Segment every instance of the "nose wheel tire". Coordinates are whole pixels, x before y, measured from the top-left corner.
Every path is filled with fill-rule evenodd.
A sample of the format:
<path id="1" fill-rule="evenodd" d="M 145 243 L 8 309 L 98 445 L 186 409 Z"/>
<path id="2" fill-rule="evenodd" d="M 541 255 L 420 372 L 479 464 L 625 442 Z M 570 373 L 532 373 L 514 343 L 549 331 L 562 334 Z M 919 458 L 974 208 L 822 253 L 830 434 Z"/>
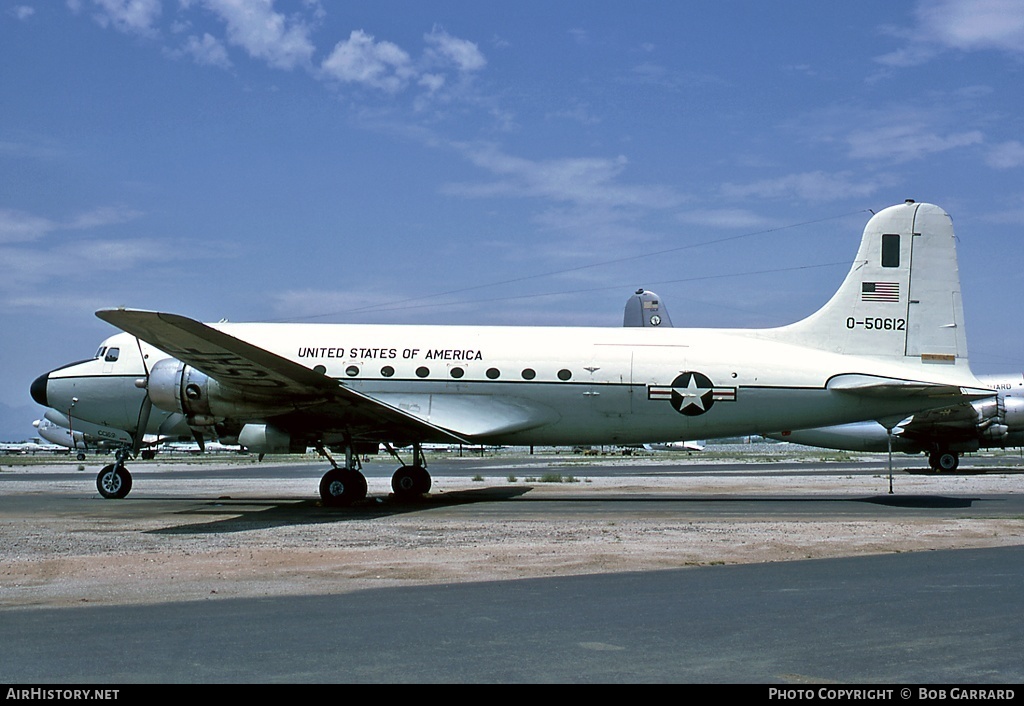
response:
<path id="1" fill-rule="evenodd" d="M 118 499 L 126 497 L 132 488 L 132 476 L 124 466 L 111 464 L 104 467 L 99 473 L 96 480 L 97 491 L 105 498 L 110 499 Z"/>

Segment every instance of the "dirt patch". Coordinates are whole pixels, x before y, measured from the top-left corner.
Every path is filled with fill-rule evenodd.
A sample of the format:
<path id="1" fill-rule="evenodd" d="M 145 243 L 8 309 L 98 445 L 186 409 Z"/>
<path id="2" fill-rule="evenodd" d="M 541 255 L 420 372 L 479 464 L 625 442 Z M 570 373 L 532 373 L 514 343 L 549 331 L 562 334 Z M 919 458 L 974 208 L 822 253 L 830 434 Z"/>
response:
<path id="1" fill-rule="evenodd" d="M 979 518 L 956 512 L 871 514 L 854 512 L 832 519 L 771 516 L 754 508 L 749 512 L 694 515 L 655 501 L 640 511 L 614 509 L 618 500 L 636 498 L 816 497 L 885 497 L 886 480 L 871 476 L 803 476 L 625 477 L 585 479 L 572 483 L 513 483 L 503 476 L 480 479 L 436 477 L 430 503 L 399 511 L 389 509 L 386 481 L 371 480 L 371 502 L 347 515 L 315 506 L 306 481 L 261 481 L 257 498 L 248 484 L 217 481 L 224 501 L 203 500 L 201 486 L 190 486 L 197 499 L 184 498 L 180 481 L 147 480 L 144 494 L 122 501 L 103 501 L 83 493 L 82 483 L 49 484 L 36 490 L 29 482 L 17 484 L 19 493 L 54 494 L 55 511 L 45 513 L 30 504 L 0 502 L 0 607 L 124 604 L 243 597 L 336 593 L 383 586 L 448 583 L 642 570 L 1020 544 L 1024 541 L 1024 518 Z M 901 496 L 966 497 L 1016 490 L 1020 475 L 941 478 L 902 476 L 898 479 Z M 463 493 L 487 489 L 498 496 L 507 488 L 517 489 L 525 500 L 584 500 L 564 515 L 532 502 L 527 513 L 514 498 L 505 502 L 445 502 Z"/>

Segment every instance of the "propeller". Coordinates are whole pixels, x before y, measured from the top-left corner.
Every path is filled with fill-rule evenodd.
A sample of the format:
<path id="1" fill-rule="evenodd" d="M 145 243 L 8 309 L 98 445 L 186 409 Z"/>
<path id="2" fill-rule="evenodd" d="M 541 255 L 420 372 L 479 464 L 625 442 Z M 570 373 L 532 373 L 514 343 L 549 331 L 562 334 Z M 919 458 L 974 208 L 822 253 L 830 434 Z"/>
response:
<path id="1" fill-rule="evenodd" d="M 148 388 L 150 374 L 140 340 L 135 338 L 139 351 L 140 358 L 144 369 L 145 377 L 135 381 L 136 387 L 147 390 L 140 407 L 136 429 L 133 436 L 132 455 L 135 456 L 141 451 L 153 406 L 149 393 Z"/>

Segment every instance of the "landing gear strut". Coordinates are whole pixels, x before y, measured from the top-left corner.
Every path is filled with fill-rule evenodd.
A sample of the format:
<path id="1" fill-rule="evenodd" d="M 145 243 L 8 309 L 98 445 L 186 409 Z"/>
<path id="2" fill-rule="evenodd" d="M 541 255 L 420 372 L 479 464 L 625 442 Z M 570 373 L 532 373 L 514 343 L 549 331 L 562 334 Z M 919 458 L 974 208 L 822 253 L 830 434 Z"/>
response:
<path id="1" fill-rule="evenodd" d="M 131 453 L 130 447 L 121 447 L 116 453 L 116 463 L 105 466 L 99 473 L 96 480 L 96 487 L 101 496 L 108 499 L 121 499 L 128 495 L 132 487 L 132 477 L 124 464 Z"/>
<path id="2" fill-rule="evenodd" d="M 324 505 L 334 507 L 347 506 L 365 499 L 367 492 L 367 481 L 359 469 L 358 458 L 353 454 L 351 444 L 346 444 L 346 464 L 344 468 L 338 466 L 323 444 L 318 444 L 316 448 L 319 453 L 330 461 L 332 468 L 322 478 L 319 485 L 320 496 Z"/>
<path id="3" fill-rule="evenodd" d="M 392 488 L 397 499 L 404 500 L 416 498 L 429 492 L 432 484 L 431 478 L 427 470 L 420 443 L 413 443 L 413 465 L 403 465 L 394 472 L 392 479 Z M 385 445 L 390 454 L 401 462 L 401 459 L 390 445 Z"/>

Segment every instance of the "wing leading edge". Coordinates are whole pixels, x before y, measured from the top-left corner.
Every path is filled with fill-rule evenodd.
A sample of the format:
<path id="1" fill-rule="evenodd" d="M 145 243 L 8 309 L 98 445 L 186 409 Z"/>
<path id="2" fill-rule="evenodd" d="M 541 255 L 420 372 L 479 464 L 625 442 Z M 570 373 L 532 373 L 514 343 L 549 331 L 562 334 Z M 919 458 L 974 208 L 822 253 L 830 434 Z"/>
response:
<path id="1" fill-rule="evenodd" d="M 418 417 L 352 389 L 321 373 L 195 320 L 175 314 L 118 308 L 98 310 L 97 317 L 133 335 L 214 379 L 222 386 L 242 391 L 256 388 L 294 399 L 298 406 L 316 409 L 336 422 L 352 428 L 357 433 L 364 430 L 380 430 L 399 431 L 401 437 L 467 444 L 471 441 L 448 429 L 429 423 Z"/>

